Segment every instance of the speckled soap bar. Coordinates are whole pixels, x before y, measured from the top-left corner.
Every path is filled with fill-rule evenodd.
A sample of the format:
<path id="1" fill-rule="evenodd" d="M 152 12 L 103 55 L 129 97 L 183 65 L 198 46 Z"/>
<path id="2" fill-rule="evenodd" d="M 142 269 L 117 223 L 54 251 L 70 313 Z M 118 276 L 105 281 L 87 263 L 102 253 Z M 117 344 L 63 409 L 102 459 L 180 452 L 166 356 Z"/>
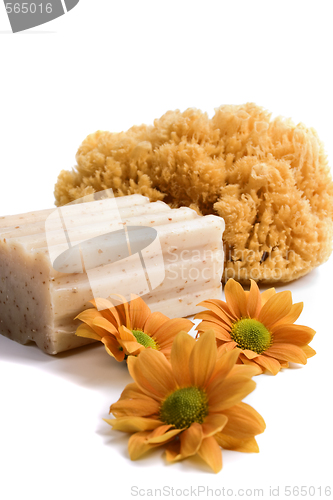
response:
<path id="1" fill-rule="evenodd" d="M 12 216 L 0 217 L 0 333 L 22 344 L 33 342 L 46 353 L 54 354 L 90 343 L 91 340 L 74 335 L 80 321 L 74 319 L 79 312 L 91 306 L 88 302 L 95 297 L 108 297 L 118 293 L 129 300 L 131 292 L 141 296 L 153 311 L 159 311 L 172 318 L 191 315 L 199 311 L 197 303 L 209 298 L 221 298 L 221 278 L 223 270 L 222 234 L 224 229 L 224 220 L 211 215 L 202 217 L 189 208 L 172 209 L 163 202 L 150 203 L 148 199 L 139 195 L 131 196 L 116 198 L 117 207 L 112 206 L 110 200 L 102 200 Z"/>

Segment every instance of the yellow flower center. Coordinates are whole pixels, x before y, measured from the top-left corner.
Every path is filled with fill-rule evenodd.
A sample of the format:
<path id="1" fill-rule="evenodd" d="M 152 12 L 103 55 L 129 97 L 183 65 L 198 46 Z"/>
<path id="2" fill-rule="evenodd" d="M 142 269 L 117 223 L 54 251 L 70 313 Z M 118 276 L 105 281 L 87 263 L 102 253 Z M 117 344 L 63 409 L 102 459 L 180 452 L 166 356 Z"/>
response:
<path id="1" fill-rule="evenodd" d="M 238 345 L 242 349 L 248 349 L 260 354 L 270 347 L 272 343 L 272 336 L 268 329 L 260 322 L 254 319 L 246 318 L 238 321 L 233 324 L 232 328 L 230 333 L 232 338 Z"/>
<path id="2" fill-rule="evenodd" d="M 151 347 L 149 348 L 158 349 L 158 345 L 156 341 L 151 337 L 147 334 L 145 333 L 141 330 L 135 329 L 136 330 L 131 330 L 138 343 L 142 345 L 146 348 Z"/>
<path id="3" fill-rule="evenodd" d="M 181 388 L 175 391 L 166 398 L 162 404 L 160 411 L 160 417 L 161 421 L 169 425 L 172 425 L 179 429 L 188 428 L 192 423 L 196 422 L 202 424 L 208 413 L 208 400 L 206 392 L 202 389 L 197 387 L 188 387 L 184 388 Z"/>

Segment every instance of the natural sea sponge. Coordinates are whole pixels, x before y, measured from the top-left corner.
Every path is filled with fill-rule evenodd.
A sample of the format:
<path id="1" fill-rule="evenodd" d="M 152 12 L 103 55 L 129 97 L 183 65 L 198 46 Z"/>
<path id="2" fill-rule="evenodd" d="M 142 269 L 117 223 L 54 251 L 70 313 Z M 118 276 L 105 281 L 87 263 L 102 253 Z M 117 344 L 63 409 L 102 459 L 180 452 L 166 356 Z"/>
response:
<path id="1" fill-rule="evenodd" d="M 163 200 L 173 207 L 189 206 L 201 214 L 214 214 L 225 218 L 226 228 L 223 238 L 226 252 L 224 280 L 232 277 L 245 284 L 251 279 L 263 282 L 286 282 L 296 279 L 327 260 L 331 252 L 333 231 L 333 183 L 323 146 L 314 130 L 280 117 L 273 119 L 268 111 L 252 103 L 238 106 L 229 105 L 218 107 L 212 119 L 199 110 L 169 111 L 150 126 L 144 125 L 131 127 L 127 132 L 115 133 L 97 131 L 85 138 L 76 155 L 77 165 L 71 172 L 61 171 L 55 189 L 56 205 L 60 206 L 93 192 L 112 188 L 116 196 L 138 193 L 149 197 L 151 201 Z"/>

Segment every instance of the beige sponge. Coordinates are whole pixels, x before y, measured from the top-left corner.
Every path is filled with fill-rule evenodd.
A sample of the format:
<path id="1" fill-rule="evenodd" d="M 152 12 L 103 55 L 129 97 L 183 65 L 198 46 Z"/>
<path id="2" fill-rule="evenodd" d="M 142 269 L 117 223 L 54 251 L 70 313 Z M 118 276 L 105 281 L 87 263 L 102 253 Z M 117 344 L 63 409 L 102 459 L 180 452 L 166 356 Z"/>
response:
<path id="1" fill-rule="evenodd" d="M 252 103 L 238 106 L 229 105 L 218 107 L 212 119 L 199 110 L 169 111 L 150 126 L 144 125 L 131 127 L 127 132 L 115 133 L 97 131 L 85 139 L 77 153 L 77 165 L 73 171 L 61 171 L 55 189 L 56 205 L 60 206 L 91 193 L 109 188 L 113 189 L 116 196 L 138 193 L 149 197 L 151 201 L 164 200 L 172 207 L 189 206 L 201 214 L 214 214 L 225 218 L 226 229 L 223 237 L 226 251 L 224 280 L 232 277 L 244 284 L 251 279 L 264 282 L 287 282 L 303 275 L 327 260 L 331 252 L 333 229 L 333 184 L 323 146 L 314 130 L 280 117 L 273 119 L 268 111 Z"/>

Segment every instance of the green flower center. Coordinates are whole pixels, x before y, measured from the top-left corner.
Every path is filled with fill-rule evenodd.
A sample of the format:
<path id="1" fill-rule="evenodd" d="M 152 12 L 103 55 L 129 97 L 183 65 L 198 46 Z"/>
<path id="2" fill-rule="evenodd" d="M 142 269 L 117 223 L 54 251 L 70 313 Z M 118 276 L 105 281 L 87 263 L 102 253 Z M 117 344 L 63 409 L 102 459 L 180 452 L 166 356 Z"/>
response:
<path id="1" fill-rule="evenodd" d="M 242 349 L 248 349 L 260 354 L 270 347 L 272 343 L 272 336 L 268 329 L 260 322 L 254 319 L 246 318 L 240 320 L 233 324 L 232 328 L 230 333 L 232 338 L 238 345 Z"/>
<path id="2" fill-rule="evenodd" d="M 151 347 L 149 348 L 158 349 L 158 345 L 156 341 L 151 337 L 147 334 L 142 331 L 143 330 L 139 330 L 135 329 L 137 330 L 132 330 L 132 332 L 138 343 L 142 345 L 146 348 Z"/>
<path id="3" fill-rule="evenodd" d="M 208 399 L 205 391 L 197 387 L 187 387 L 178 389 L 168 396 L 162 404 L 160 411 L 160 417 L 161 421 L 167 424 L 172 425 L 179 429 L 188 428 L 192 423 L 196 422 L 202 424 L 208 413 Z"/>

